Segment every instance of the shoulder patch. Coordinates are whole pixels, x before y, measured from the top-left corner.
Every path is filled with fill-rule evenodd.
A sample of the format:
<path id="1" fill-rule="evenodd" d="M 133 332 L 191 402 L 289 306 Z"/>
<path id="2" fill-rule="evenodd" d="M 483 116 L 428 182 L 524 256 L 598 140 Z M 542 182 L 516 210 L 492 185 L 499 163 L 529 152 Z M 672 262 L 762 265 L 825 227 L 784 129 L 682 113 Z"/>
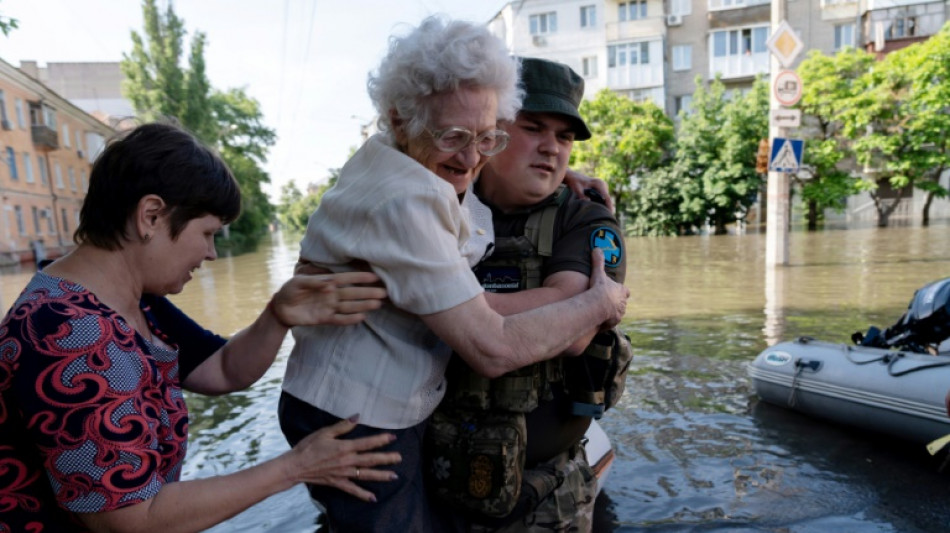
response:
<path id="1" fill-rule="evenodd" d="M 606 267 L 614 267 L 618 266 L 623 258 L 623 253 L 620 239 L 616 232 L 610 227 L 599 227 L 592 232 L 590 242 L 592 248 L 599 248 L 604 252 L 605 264 Z"/>

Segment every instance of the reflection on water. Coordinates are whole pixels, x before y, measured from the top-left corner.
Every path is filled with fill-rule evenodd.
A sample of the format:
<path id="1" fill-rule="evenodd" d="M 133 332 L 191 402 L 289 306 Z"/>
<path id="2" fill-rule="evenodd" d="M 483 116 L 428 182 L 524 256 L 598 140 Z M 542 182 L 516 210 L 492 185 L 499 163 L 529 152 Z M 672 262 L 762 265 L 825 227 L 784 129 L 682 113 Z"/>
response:
<path id="1" fill-rule="evenodd" d="M 756 402 L 744 366 L 770 343 L 803 335 L 848 343 L 851 333 L 875 325 L 887 327 L 901 316 L 917 287 L 950 274 L 950 233 L 944 220 L 928 228 L 906 227 L 791 234 L 789 265 L 765 275 L 763 235 L 629 239 L 628 285 L 632 295 L 625 324 L 637 351 L 628 377 L 627 395 L 601 422 L 614 443 L 618 458 L 598 506 L 597 531 L 730 531 L 823 532 L 828 530 L 890 532 L 940 531 L 950 529 L 950 510 L 944 502 L 948 479 L 922 449 L 851 431 Z M 192 435 L 184 476 L 192 478 L 230 472 L 271 458 L 287 449 L 275 416 L 280 383 L 291 340 L 288 336 L 274 367 L 250 390 L 216 399 L 189 395 Z M 197 271 L 195 279 L 174 300 L 209 329 L 232 334 L 255 318 L 278 285 L 290 276 L 297 252 L 295 238 L 286 243 L 278 240 L 252 254 L 220 259 Z M 217 532 L 314 532 L 317 513 L 300 487 L 269 499 L 212 531 Z M 29 271 L 0 275 L 2 304 L 7 307 L 29 278 Z"/>

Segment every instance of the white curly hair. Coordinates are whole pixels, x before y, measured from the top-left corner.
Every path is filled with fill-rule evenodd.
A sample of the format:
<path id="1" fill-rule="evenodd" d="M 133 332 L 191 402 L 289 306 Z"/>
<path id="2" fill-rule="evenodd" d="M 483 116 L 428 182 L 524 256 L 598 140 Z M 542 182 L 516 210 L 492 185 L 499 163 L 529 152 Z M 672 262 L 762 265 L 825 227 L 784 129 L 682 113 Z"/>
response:
<path id="1" fill-rule="evenodd" d="M 377 128 L 394 140 L 392 114 L 406 122 L 406 132 L 410 138 L 420 135 L 427 126 L 433 110 L 432 96 L 457 90 L 461 87 L 487 88 L 496 90 L 498 105 L 497 118 L 501 121 L 513 121 L 520 107 L 524 91 L 519 87 L 520 61 L 508 53 L 503 42 L 491 34 L 485 26 L 464 21 L 446 20 L 439 16 L 427 17 L 417 28 L 404 37 L 391 37 L 389 50 L 375 74 L 370 73 L 367 84 L 369 95 L 378 113 Z"/>

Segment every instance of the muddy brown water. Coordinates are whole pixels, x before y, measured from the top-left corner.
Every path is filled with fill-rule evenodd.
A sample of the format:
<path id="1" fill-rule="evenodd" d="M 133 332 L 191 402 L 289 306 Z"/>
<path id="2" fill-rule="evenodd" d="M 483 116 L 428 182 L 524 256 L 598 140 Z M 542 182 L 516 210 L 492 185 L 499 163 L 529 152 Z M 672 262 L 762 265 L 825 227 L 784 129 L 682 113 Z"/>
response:
<path id="1" fill-rule="evenodd" d="M 889 326 L 899 318 L 917 287 L 950 274 L 950 228 L 945 220 L 928 227 L 901 227 L 793 232 L 790 239 L 790 265 L 767 272 L 764 262 L 765 234 L 628 239 L 628 282 L 632 295 L 625 326 L 637 350 L 623 400 L 601 420 L 618 455 L 598 504 L 595 531 L 862 532 L 950 531 L 949 474 L 937 472 L 940 464 L 920 447 L 826 423 L 758 402 L 747 377 L 746 364 L 771 343 L 804 335 L 847 343 L 851 333 L 871 325 Z M 274 367 L 249 390 L 214 399 L 190 394 L 191 436 L 185 479 L 226 473 L 255 464 L 288 449 L 274 416 L 284 365 L 292 341 L 289 336 Z M 276 237 L 253 253 L 222 258 L 203 267 L 182 293 L 172 299 L 207 328 L 229 335 L 251 321 L 280 283 L 290 276 L 297 252 L 296 239 Z M 318 515 L 301 487 L 270 498 L 216 528 L 213 532 L 314 532 Z M 0 305 L 9 306 L 32 273 L 25 267 L 0 274 Z"/>

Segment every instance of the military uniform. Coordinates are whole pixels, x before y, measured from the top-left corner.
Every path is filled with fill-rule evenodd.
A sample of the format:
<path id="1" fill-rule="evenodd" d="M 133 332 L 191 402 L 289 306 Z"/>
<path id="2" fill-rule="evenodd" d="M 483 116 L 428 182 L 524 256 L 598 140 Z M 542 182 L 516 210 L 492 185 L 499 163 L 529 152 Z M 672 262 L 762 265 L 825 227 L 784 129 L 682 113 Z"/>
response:
<path id="1" fill-rule="evenodd" d="M 500 488 L 501 492 L 516 495 L 517 504 L 511 511 L 491 509 L 488 516 L 456 510 L 467 517 L 458 522 L 470 522 L 457 529 L 477 532 L 500 531 L 589 531 L 591 523 L 597 483 L 581 441 L 591 421 L 590 405 L 578 404 L 577 395 L 566 389 L 564 374 L 578 374 L 576 365 L 587 364 L 582 355 L 539 363 L 491 381 L 477 376 L 457 357 L 451 364 L 447 373 L 448 389 L 446 397 L 429 427 L 429 432 L 455 432 L 456 419 L 443 420 L 440 415 L 462 406 L 471 410 L 495 413 L 501 403 L 523 413 L 525 442 L 522 478 L 508 481 L 520 485 Z M 603 205 L 574 197 L 563 185 L 550 198 L 527 209 L 503 212 L 482 199 L 492 210 L 496 247 L 490 258 L 475 267 L 476 277 L 486 290 L 494 292 L 515 292 L 539 286 L 546 277 L 562 271 L 575 271 L 590 277 L 592 246 L 604 249 L 606 273 L 620 283 L 625 278 L 625 259 L 621 234 L 615 218 Z M 526 234 L 551 232 L 549 236 L 533 238 L 548 242 L 544 257 L 537 253 L 545 244 L 531 244 Z M 458 455 L 442 454 L 439 459 L 448 462 L 466 460 Z M 472 402 L 473 390 L 486 391 L 487 398 Z M 473 491 L 472 475 L 458 490 Z M 527 393 L 522 385 L 527 380 L 532 380 L 534 390 Z M 478 425 L 482 420 L 474 416 L 470 425 Z M 519 400 L 509 401 L 510 397 L 531 399 L 524 403 Z M 540 221 L 540 228 L 526 229 L 526 225 L 537 224 Z M 485 496 L 491 491 L 485 486 Z"/>

